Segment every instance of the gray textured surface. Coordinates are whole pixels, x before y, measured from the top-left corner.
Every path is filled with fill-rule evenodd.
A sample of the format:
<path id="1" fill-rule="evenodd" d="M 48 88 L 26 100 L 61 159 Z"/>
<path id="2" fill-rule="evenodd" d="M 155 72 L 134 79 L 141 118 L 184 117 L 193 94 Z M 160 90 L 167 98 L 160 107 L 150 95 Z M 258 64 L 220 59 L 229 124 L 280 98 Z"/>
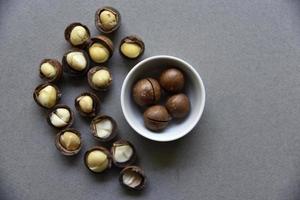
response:
<path id="1" fill-rule="evenodd" d="M 151 1 L 24 1 L 2 0 L 0 6 L 0 58 L 1 62 L 0 85 L 1 98 L 0 105 L 0 199 L 29 200 L 47 199 L 51 200 L 62 199 L 165 199 L 238 200 L 244 199 L 262 200 L 296 200 L 300 199 L 300 73 L 300 0 L 248 0 L 214 1 L 210 0 L 176 1 L 167 0 Z M 126 123 L 121 112 L 119 97 L 122 81 L 135 62 L 126 62 L 116 52 L 109 63 L 114 75 L 114 84 L 109 93 L 103 97 L 104 101 L 102 111 L 115 117 L 119 124 L 121 135 L 135 144 L 141 157 L 140 163 L 145 169 L 149 177 L 149 184 L 145 191 L 137 194 L 124 191 L 119 185 L 117 180 L 118 170 L 113 170 L 105 175 L 93 176 L 84 167 L 82 161 L 83 152 L 76 158 L 71 159 L 61 156 L 54 147 L 53 140 L 55 131 L 46 124 L 44 112 L 33 102 L 32 93 L 35 86 L 41 82 L 37 74 L 37 66 L 43 57 L 53 57 L 59 59 L 68 47 L 63 38 L 63 32 L 66 25 L 74 21 L 81 21 L 89 26 L 93 34 L 97 33 L 93 22 L 95 9 L 104 5 L 111 5 L 120 10 L 123 18 L 121 29 L 114 36 L 114 41 L 118 42 L 125 35 L 135 33 L 143 37 L 147 47 L 144 57 L 160 54 L 168 54 L 180 57 L 193 64 L 203 78 L 207 91 L 207 102 L 203 118 L 193 132 L 179 141 L 165 144 L 151 142 L 135 134 Z M 73 99 L 80 92 L 88 88 L 85 81 L 66 79 L 61 85 L 63 93 L 62 102 L 73 106 Z M 75 127 L 82 131 L 85 144 L 84 150 L 95 143 L 88 131 L 88 122 L 76 116 Z"/>

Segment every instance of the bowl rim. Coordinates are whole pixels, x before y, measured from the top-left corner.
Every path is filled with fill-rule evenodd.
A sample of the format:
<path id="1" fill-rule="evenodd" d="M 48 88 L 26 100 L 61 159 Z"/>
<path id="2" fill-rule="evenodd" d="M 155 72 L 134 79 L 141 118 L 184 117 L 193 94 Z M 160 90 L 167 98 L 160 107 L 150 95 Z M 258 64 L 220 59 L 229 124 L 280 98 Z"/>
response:
<path id="1" fill-rule="evenodd" d="M 152 56 L 144 59 L 136 64 L 135 65 L 128 73 L 125 78 L 122 84 L 120 99 L 121 99 L 121 104 L 122 112 L 127 122 L 130 126 L 136 132 L 140 135 L 152 141 L 165 142 L 173 141 L 181 138 L 188 134 L 196 126 L 200 119 L 203 113 L 205 105 L 206 98 L 206 94 L 205 87 L 200 75 L 198 73 L 189 63 L 184 60 L 174 56 L 166 55 L 155 55 L 157 56 Z M 154 138 L 146 134 L 142 133 L 139 129 L 135 127 L 134 123 L 132 123 L 127 114 L 125 110 L 125 97 L 124 93 L 126 88 L 125 87 L 130 78 L 140 66 L 149 61 L 155 59 L 168 59 L 175 60 L 182 63 L 189 68 L 196 77 L 200 84 L 202 95 L 201 94 L 200 105 L 200 109 L 197 116 L 196 120 L 194 120 L 192 124 L 182 133 L 184 134 L 180 134 L 175 137 L 162 139 Z"/>

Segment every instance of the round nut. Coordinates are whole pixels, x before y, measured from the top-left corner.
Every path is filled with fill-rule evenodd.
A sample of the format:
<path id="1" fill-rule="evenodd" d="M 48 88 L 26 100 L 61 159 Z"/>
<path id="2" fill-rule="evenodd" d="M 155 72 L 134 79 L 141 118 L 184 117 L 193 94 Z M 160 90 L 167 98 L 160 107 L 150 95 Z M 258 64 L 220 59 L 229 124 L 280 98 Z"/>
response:
<path id="1" fill-rule="evenodd" d="M 108 150 L 104 147 L 98 146 L 96 146 L 90 149 L 85 153 L 84 160 L 85 165 L 91 172 L 96 173 L 100 173 L 112 167 L 111 166 L 112 161 L 111 156 Z"/>
<path id="2" fill-rule="evenodd" d="M 107 142 L 112 140 L 113 139 L 117 136 L 116 129 L 117 131 L 117 124 L 115 120 L 111 117 L 106 115 L 100 115 L 102 116 L 97 116 L 91 121 L 90 128 L 94 138 L 102 142 Z"/>
<path id="3" fill-rule="evenodd" d="M 108 68 L 104 67 L 97 66 L 92 68 L 91 68 L 88 73 L 88 82 L 90 86 L 90 87 L 96 90 L 101 91 L 107 90 L 107 88 L 111 85 L 112 81 L 112 76 Z"/>
<path id="4" fill-rule="evenodd" d="M 147 128 L 153 131 L 160 131 L 165 128 L 166 128 L 171 118 L 167 110 L 164 106 L 158 105 L 154 105 L 145 110 L 144 114 L 143 115 L 144 119 L 144 123 Z"/>
<path id="5" fill-rule="evenodd" d="M 70 127 L 73 123 L 74 119 L 74 114 L 72 110 L 67 105 L 59 104 L 58 104 L 48 113 L 47 122 L 53 127 L 59 129 Z"/>
<path id="6" fill-rule="evenodd" d="M 190 110 L 190 103 L 189 99 L 185 94 L 181 93 L 179 94 L 174 95 L 170 97 L 169 97 L 166 103 L 166 107 L 168 111 L 173 118 L 182 118 L 186 117 Z"/>
<path id="7" fill-rule="evenodd" d="M 100 101 L 98 97 L 93 93 L 88 92 L 84 92 L 75 98 L 75 107 L 81 116 L 88 117 L 95 117 L 98 112 L 98 110 L 100 106 Z"/>
<path id="8" fill-rule="evenodd" d="M 59 61 L 58 61 L 54 59 L 43 59 L 40 64 L 39 67 L 39 73 L 40 77 L 48 82 L 54 82 L 60 80 L 62 76 L 62 66 Z"/>
<path id="9" fill-rule="evenodd" d="M 70 75 L 79 76 L 83 75 L 88 71 L 89 67 L 89 60 L 88 56 L 86 52 L 80 49 L 72 49 L 64 54 L 62 61 L 63 67 L 64 72 L 65 72 Z"/>
<path id="10" fill-rule="evenodd" d="M 128 36 L 122 39 L 120 45 L 119 50 L 121 54 L 122 55 L 127 58 L 131 59 L 135 59 L 141 56 L 144 52 L 145 47 L 144 43 L 140 37 L 133 35 L 130 36 Z"/>
<path id="11" fill-rule="evenodd" d="M 92 38 L 91 37 L 91 42 L 89 43 L 88 50 L 89 55 L 92 61 L 96 63 L 104 63 L 112 56 L 113 52 L 113 42 L 107 37 L 103 35 L 99 35 Z"/>
<path id="12" fill-rule="evenodd" d="M 50 83 L 44 83 L 46 84 L 42 84 L 36 87 L 33 94 L 33 97 L 36 103 L 40 106 L 47 109 L 53 108 L 59 101 L 61 96 L 61 94 L 57 86 L 54 85 Z"/>
<path id="13" fill-rule="evenodd" d="M 181 91 L 182 90 L 184 86 L 185 80 L 183 73 L 179 70 L 175 68 L 171 68 L 164 70 L 161 74 L 159 80 L 160 85 L 167 91 L 172 93 L 176 93 Z"/>
<path id="14" fill-rule="evenodd" d="M 159 84 L 158 81 L 152 78 L 147 78 L 137 81 L 133 87 L 132 92 L 133 98 L 136 104 L 137 104 L 140 106 L 144 106 L 153 104 L 159 100 L 161 96 L 161 89 Z"/>
<path id="15" fill-rule="evenodd" d="M 72 46 L 80 48 L 84 48 L 87 44 L 90 37 L 90 32 L 87 26 L 84 25 L 78 22 L 77 22 L 70 24 L 65 30 L 64 36 L 65 34 L 65 40 L 69 42 Z"/>
<path id="16" fill-rule="evenodd" d="M 70 156 L 77 154 L 80 150 L 82 145 L 81 144 L 81 136 L 80 132 L 76 130 L 71 128 L 67 128 L 59 132 L 56 136 L 55 140 L 55 144 L 57 148 L 63 155 Z"/>
<path id="17" fill-rule="evenodd" d="M 104 33 L 111 33 L 118 29 L 121 23 L 121 18 L 120 14 L 115 8 L 109 7 L 103 7 L 99 9 L 98 9 L 95 14 L 95 25 L 98 30 Z"/>
<path id="18" fill-rule="evenodd" d="M 121 139 L 122 140 L 115 141 L 112 146 L 111 149 L 111 153 L 114 165 L 121 168 L 128 166 L 134 163 L 136 159 L 136 152 L 134 146 L 128 141 Z"/>
<path id="19" fill-rule="evenodd" d="M 121 185 L 130 190 L 134 190 L 139 191 L 143 189 L 144 189 L 146 182 L 146 176 L 144 170 L 137 166 L 129 166 L 125 168 L 120 172 L 119 181 Z"/>

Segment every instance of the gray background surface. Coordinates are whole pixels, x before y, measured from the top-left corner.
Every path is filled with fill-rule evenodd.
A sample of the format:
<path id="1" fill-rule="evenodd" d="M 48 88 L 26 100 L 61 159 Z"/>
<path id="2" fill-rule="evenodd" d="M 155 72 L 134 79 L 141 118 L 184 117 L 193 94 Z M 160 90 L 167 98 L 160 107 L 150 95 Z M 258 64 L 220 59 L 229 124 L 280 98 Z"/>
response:
<path id="1" fill-rule="evenodd" d="M 0 82 L 0 153 L 0 199 L 28 200 L 53 199 L 154 199 L 246 200 L 300 200 L 300 67 L 300 0 L 207 0 L 111 1 L 38 1 L 2 0 L 0 6 L 0 59 L 1 63 Z M 122 59 L 117 51 L 108 65 L 112 70 L 114 78 L 113 88 L 106 94 L 100 94 L 103 101 L 102 112 L 113 116 L 119 124 L 119 134 L 133 142 L 137 148 L 140 159 L 139 163 L 143 166 L 149 178 L 147 189 L 141 193 L 128 192 L 120 187 L 117 180 L 119 171 L 115 169 L 106 174 L 97 176 L 91 174 L 85 169 L 82 159 L 84 151 L 98 142 L 93 140 L 89 132 L 89 120 L 83 120 L 76 114 L 75 127 L 82 132 L 85 145 L 81 153 L 76 158 L 67 158 L 59 154 L 54 145 L 55 131 L 48 126 L 45 119 L 45 112 L 36 105 L 32 98 L 32 91 L 41 81 L 37 75 L 38 64 L 44 57 L 52 57 L 60 60 L 63 54 L 69 47 L 63 36 L 64 28 L 71 22 L 78 21 L 87 24 L 93 34 L 97 34 L 94 24 L 94 11 L 104 5 L 111 5 L 121 12 L 123 20 L 120 30 L 112 36 L 117 45 L 121 38 L 132 33 L 140 35 L 146 44 L 146 51 L 143 58 L 160 54 L 167 54 L 183 58 L 194 66 L 202 77 L 207 89 L 207 102 L 203 117 L 195 129 L 187 136 L 179 141 L 162 144 L 149 141 L 139 136 L 128 126 L 121 112 L 119 97 L 122 82 L 129 70 L 137 61 L 129 62 Z M 81 92 L 89 89 L 85 80 L 66 78 L 60 85 L 63 92 L 62 102 L 74 108 L 73 99 Z"/>

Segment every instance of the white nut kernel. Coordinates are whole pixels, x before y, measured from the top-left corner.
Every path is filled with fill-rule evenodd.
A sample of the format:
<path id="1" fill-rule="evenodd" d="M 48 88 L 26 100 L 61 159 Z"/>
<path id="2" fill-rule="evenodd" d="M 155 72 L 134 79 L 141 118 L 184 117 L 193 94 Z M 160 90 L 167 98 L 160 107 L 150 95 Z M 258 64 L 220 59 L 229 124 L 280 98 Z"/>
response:
<path id="1" fill-rule="evenodd" d="M 55 88 L 53 86 L 49 85 L 40 90 L 37 96 L 39 103 L 45 107 L 49 108 L 53 107 L 56 103 L 57 97 L 57 92 Z"/>
<path id="2" fill-rule="evenodd" d="M 104 139 L 109 137 L 111 134 L 113 130 L 113 126 L 112 122 L 108 119 L 104 119 L 102 120 L 97 123 L 96 122 L 95 128 L 96 126 L 96 135 L 100 138 L 104 138 Z"/>
<path id="3" fill-rule="evenodd" d="M 116 15 L 110 11 L 106 10 L 105 10 L 101 12 L 99 18 L 100 16 L 100 19 L 103 29 L 107 30 L 111 30 L 113 28 L 117 25 L 117 22 Z"/>
<path id="4" fill-rule="evenodd" d="M 93 101 L 92 97 L 88 96 L 82 96 L 77 99 L 79 102 L 79 106 L 81 110 L 82 111 L 86 113 L 88 113 L 92 112 L 93 108 Z"/>
<path id="5" fill-rule="evenodd" d="M 47 62 L 46 62 L 42 64 L 40 68 L 41 73 L 46 77 L 48 78 L 52 78 L 55 77 L 55 76 L 57 72 L 56 68 L 54 66 Z"/>
<path id="6" fill-rule="evenodd" d="M 70 120 L 70 115 L 71 117 L 69 110 L 65 108 L 60 108 L 56 109 L 53 113 L 52 111 L 50 118 L 51 124 L 55 126 L 56 127 L 60 128 L 66 126 Z"/>
<path id="7" fill-rule="evenodd" d="M 72 151 L 77 150 L 80 146 L 80 137 L 76 134 L 72 132 L 68 131 L 64 132 L 60 137 L 60 144 L 66 149 L 70 151 Z"/>
<path id="8" fill-rule="evenodd" d="M 109 160 L 108 162 L 108 158 L 106 154 L 99 150 L 94 150 L 88 154 L 86 162 L 89 169 L 95 172 L 101 172 L 105 170 L 108 166 Z"/>
<path id="9" fill-rule="evenodd" d="M 73 45 L 77 46 L 75 45 L 80 45 L 87 41 L 89 37 L 89 35 L 86 29 L 82 26 L 75 26 L 72 30 L 70 34 L 70 41 Z"/>
<path id="10" fill-rule="evenodd" d="M 121 52 L 127 57 L 131 58 L 135 58 L 139 56 L 142 50 L 142 49 L 138 44 L 130 43 L 126 43 L 126 42 L 121 45 Z"/>
<path id="11" fill-rule="evenodd" d="M 103 63 L 107 61 L 109 57 L 110 54 L 107 48 L 101 44 L 99 43 L 94 43 L 89 49 L 89 54 L 92 60 L 97 63 Z"/>
<path id="12" fill-rule="evenodd" d="M 72 52 L 68 53 L 68 54 L 66 58 L 68 65 L 74 69 L 75 70 L 80 71 L 84 70 L 87 66 L 87 61 L 82 52 Z"/>
<path id="13" fill-rule="evenodd" d="M 112 79 L 111 80 L 111 76 L 110 73 L 106 70 L 102 69 L 100 70 L 99 70 L 93 74 L 92 79 L 92 83 L 97 87 L 105 87 L 109 85 Z"/>

